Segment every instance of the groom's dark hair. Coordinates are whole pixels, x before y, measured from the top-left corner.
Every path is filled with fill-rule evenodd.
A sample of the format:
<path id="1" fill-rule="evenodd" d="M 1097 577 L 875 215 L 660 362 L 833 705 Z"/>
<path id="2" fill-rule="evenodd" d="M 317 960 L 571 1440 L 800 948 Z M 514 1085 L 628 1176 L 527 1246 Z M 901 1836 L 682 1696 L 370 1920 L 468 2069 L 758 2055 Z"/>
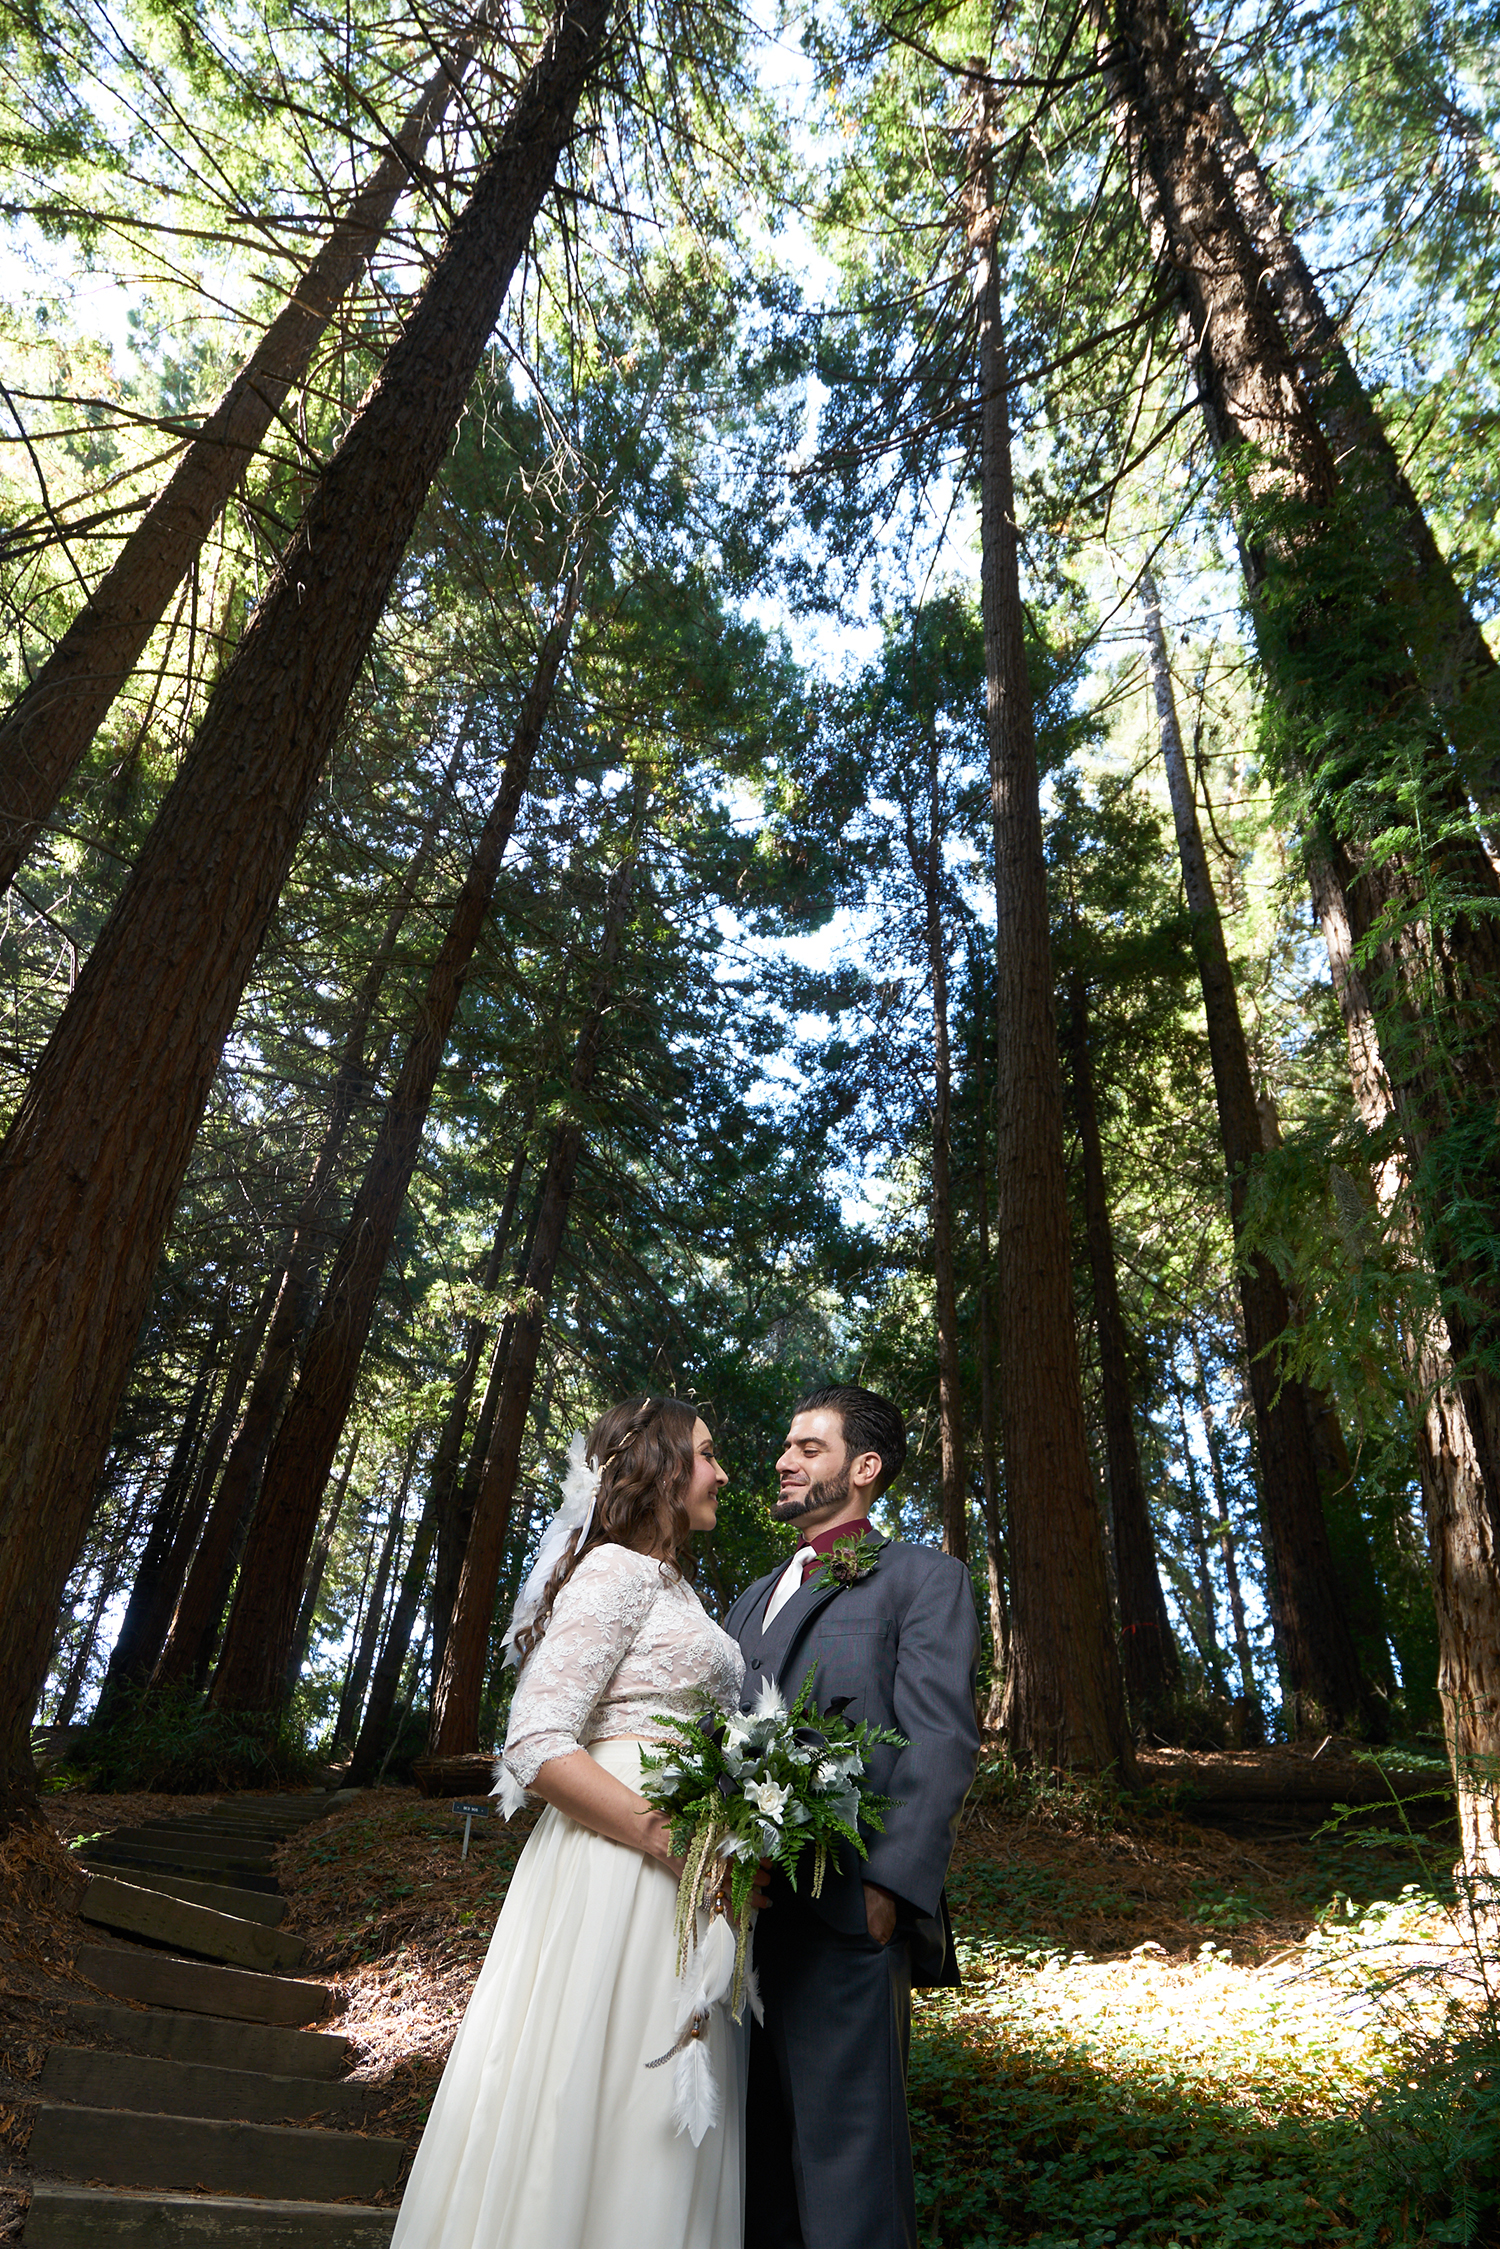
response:
<path id="1" fill-rule="evenodd" d="M 853 1455 L 875 1450 L 881 1457 L 881 1474 L 874 1493 L 882 1493 L 899 1473 L 906 1459 L 907 1441 L 903 1416 L 893 1402 L 857 1384 L 837 1384 L 816 1389 L 803 1398 L 794 1410 L 794 1415 L 825 1408 L 838 1412 L 847 1451 Z"/>

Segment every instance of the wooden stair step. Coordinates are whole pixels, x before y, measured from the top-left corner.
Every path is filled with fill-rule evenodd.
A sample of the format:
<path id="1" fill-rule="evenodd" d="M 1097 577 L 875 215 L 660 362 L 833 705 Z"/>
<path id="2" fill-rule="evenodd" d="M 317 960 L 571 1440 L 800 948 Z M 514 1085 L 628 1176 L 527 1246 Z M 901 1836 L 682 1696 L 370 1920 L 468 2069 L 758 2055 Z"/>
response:
<path id="1" fill-rule="evenodd" d="M 75 1968 L 88 1981 L 110 1996 L 144 2002 L 147 2006 L 179 2008 L 207 2015 L 242 2018 L 254 2022 L 306 2025 L 331 2012 L 331 1993 L 321 1984 L 126 1948 L 82 1945 L 75 1955 Z"/>
<path id="2" fill-rule="evenodd" d="M 405 2151 L 402 2140 L 331 2130 L 122 2111 L 114 2108 L 67 2105 L 40 2101 L 30 2147 L 30 2160 L 37 2173 L 97 2183 L 144 2187 L 203 2188 L 224 2194 L 253 2195 L 270 2184 L 287 2197 L 310 2201 L 332 2201 L 351 2196 L 364 2197 L 396 2181 Z"/>
<path id="3" fill-rule="evenodd" d="M 205 2014 L 158 2011 L 92 2001 L 70 2002 L 67 2018 L 90 2038 L 113 2040 L 133 2053 L 219 2067 L 260 2071 L 286 2077 L 334 2080 L 343 2076 L 354 2060 L 354 2044 L 342 2034 L 220 2018 Z"/>
<path id="4" fill-rule="evenodd" d="M 189 1850 L 174 1846 L 120 1845 L 105 1837 L 80 1846 L 75 1856 L 87 1867 L 149 1868 L 206 1883 L 219 1883 L 226 1887 L 259 1889 L 265 1894 L 279 1894 L 279 1885 L 274 1871 L 240 1868 L 205 1859 Z"/>
<path id="5" fill-rule="evenodd" d="M 362 2127 L 371 2092 L 367 2084 L 271 2074 L 254 2067 L 224 2067 L 197 2061 L 55 2046 L 46 2054 L 39 2089 L 44 2100 L 197 2118 L 267 2123 L 314 2120 L 345 2130 Z"/>
<path id="6" fill-rule="evenodd" d="M 337 2204 L 173 2194 L 145 2194 L 48 2183 L 35 2187 L 23 2237 L 25 2249 L 388 2249 L 396 2211 Z"/>
<path id="7" fill-rule="evenodd" d="M 139 1820 L 134 1825 L 134 1831 L 142 1834 L 247 1844 L 256 1848 L 275 1848 L 297 1830 L 283 1823 L 267 1826 L 217 1820 L 207 1814 L 200 1818 Z"/>
<path id="8" fill-rule="evenodd" d="M 285 1918 L 289 1901 L 277 1891 L 242 1889 L 229 1883 L 186 1876 L 152 1866 L 121 1867 L 116 1878 L 126 1880 L 134 1887 L 153 1891 L 274 1928 Z M 112 1862 L 89 1862 L 91 1869 L 97 1864 L 100 1873 L 109 1872 Z"/>
<path id="9" fill-rule="evenodd" d="M 307 1956 L 304 1938 L 103 1875 L 91 1877 L 77 1911 L 82 1919 L 123 1933 L 239 1968 L 278 1973 L 297 1970 Z"/>
<path id="10" fill-rule="evenodd" d="M 206 1863 L 266 1872 L 273 1866 L 275 1847 L 270 1841 L 243 1843 L 232 1837 L 217 1838 L 139 1827 L 113 1829 L 97 1839 L 118 1848 L 137 1848 L 193 1854 Z"/>

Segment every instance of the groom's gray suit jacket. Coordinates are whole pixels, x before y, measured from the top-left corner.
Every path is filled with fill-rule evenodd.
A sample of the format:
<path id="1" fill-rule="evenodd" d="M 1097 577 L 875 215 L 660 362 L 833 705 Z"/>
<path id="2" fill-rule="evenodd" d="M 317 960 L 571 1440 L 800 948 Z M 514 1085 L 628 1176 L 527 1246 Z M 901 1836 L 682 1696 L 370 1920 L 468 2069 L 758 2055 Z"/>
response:
<path id="1" fill-rule="evenodd" d="M 862 1862 L 846 1845 L 812 1909 L 834 1928 L 853 1935 L 865 1933 L 864 1880 L 890 1890 L 922 1926 L 914 1930 L 914 1981 L 949 1980 L 953 1967 L 937 1928 L 947 1926 L 942 1891 L 960 1813 L 974 1774 L 979 1747 L 974 1698 L 978 1629 L 968 1571 L 958 1560 L 928 1548 L 885 1540 L 869 1574 L 847 1587 L 817 1583 L 817 1570 L 763 1632 L 764 1606 L 783 1565 L 751 1586 L 731 1608 L 724 1627 L 739 1643 L 747 1659 L 742 1704 L 751 1708 L 766 1677 L 774 1677 L 790 1703 L 814 1664 L 813 1702 L 820 1712 L 841 1701 L 845 1718 L 897 1730 L 909 1748 L 876 1747 L 867 1759 L 866 1788 L 898 1799 L 881 1833 L 867 1831 L 868 1859 Z"/>

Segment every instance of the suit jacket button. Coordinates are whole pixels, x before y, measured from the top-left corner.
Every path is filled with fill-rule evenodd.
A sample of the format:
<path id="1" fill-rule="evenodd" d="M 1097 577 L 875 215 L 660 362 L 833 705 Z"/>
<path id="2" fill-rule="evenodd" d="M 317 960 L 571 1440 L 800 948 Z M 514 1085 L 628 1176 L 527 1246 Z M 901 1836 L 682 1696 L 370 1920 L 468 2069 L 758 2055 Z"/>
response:
<path id="1" fill-rule="evenodd" d="M 751 1667 L 758 1671 L 761 1667 L 759 1660 L 751 1658 Z"/>

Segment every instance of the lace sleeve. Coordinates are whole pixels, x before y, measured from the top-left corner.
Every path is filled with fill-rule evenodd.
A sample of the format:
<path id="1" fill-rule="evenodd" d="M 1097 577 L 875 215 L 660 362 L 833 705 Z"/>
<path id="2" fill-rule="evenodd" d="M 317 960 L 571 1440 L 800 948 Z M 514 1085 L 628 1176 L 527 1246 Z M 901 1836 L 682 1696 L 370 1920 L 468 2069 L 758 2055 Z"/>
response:
<path id="1" fill-rule="evenodd" d="M 617 1545 L 605 1545 L 588 1554 L 558 1596 L 544 1636 L 523 1667 L 513 1699 L 501 1763 L 522 1789 L 529 1787 L 543 1763 L 578 1750 L 584 1725 L 609 1683 L 661 1589 L 660 1565 L 653 1559 Z"/>

